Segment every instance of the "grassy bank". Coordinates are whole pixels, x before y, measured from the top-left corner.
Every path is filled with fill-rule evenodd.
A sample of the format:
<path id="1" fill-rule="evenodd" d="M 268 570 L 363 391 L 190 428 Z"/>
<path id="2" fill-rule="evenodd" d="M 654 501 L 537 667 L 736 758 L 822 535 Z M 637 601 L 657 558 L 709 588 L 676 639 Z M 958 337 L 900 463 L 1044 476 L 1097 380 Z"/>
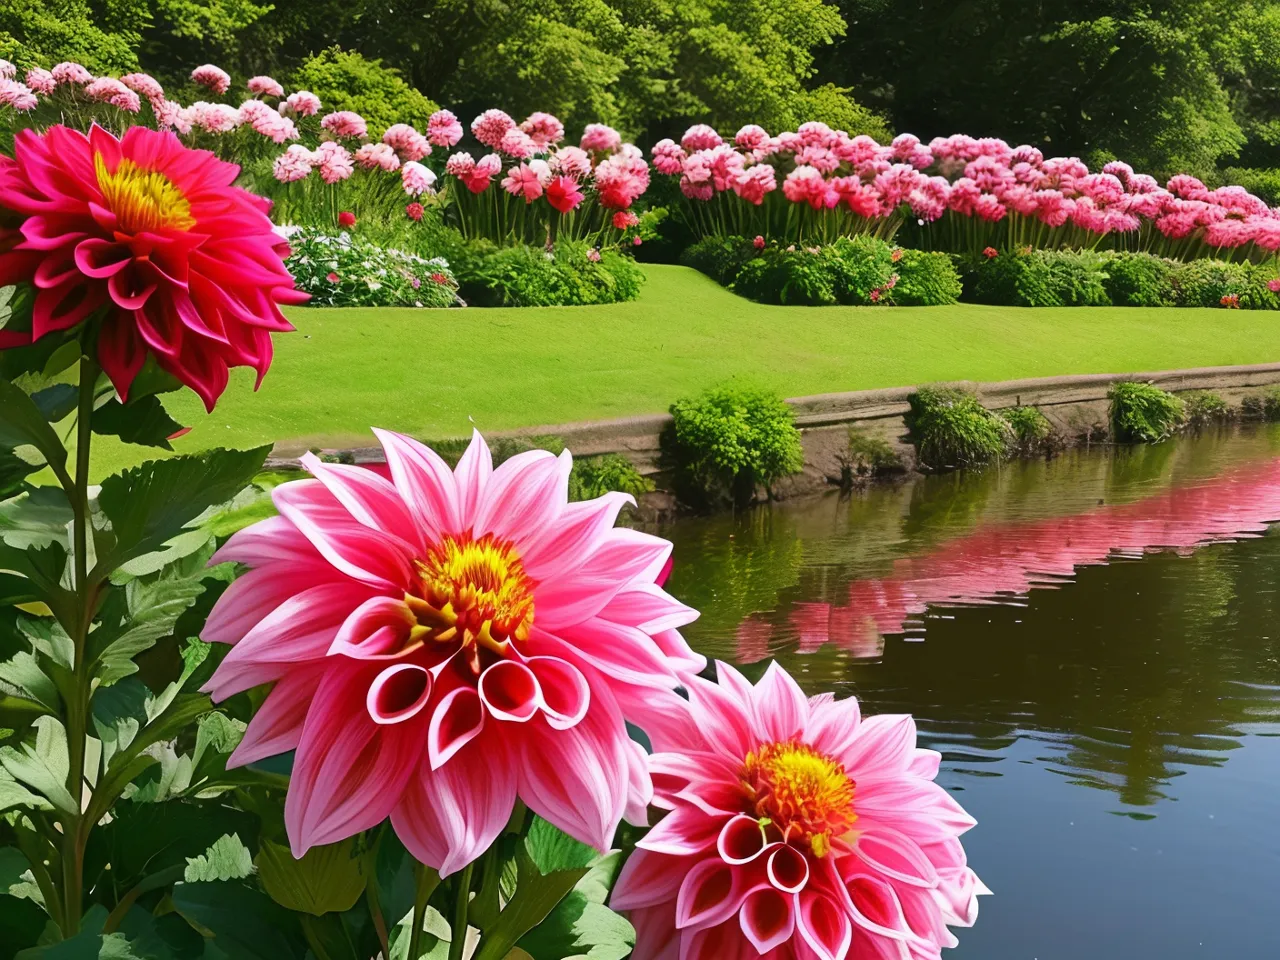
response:
<path id="1" fill-rule="evenodd" d="M 256 396 L 246 370 L 237 371 L 215 414 L 208 416 L 189 392 L 168 399 L 173 416 L 194 429 L 175 444 L 181 450 L 280 442 L 285 449 L 373 443 L 367 427 L 377 424 L 426 438 L 465 435 L 473 424 L 483 431 L 664 411 L 674 399 L 731 376 L 748 377 L 790 396 L 961 379 L 987 381 L 1077 373 L 1104 373 L 1280 361 L 1280 317 L 1261 311 L 1118 308 L 1028 309 L 966 305 L 927 308 L 775 307 L 739 299 L 689 268 L 652 265 L 640 300 L 606 307 L 441 310 L 379 309 L 296 309 L 288 312 L 299 331 L 276 338 L 276 362 Z M 101 444 L 95 470 L 99 475 L 120 467 L 125 450 Z"/>

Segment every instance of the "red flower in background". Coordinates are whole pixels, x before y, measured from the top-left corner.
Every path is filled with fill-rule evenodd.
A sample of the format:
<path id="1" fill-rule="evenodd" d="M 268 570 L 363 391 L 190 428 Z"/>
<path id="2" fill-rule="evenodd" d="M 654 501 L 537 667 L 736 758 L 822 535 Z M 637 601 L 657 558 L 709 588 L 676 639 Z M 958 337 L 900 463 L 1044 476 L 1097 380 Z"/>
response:
<path id="1" fill-rule="evenodd" d="M 57 124 L 42 134 L 23 129 L 15 137 L 14 158 L 0 157 L 0 207 L 24 218 L 17 228 L 0 228 L 0 286 L 31 281 L 36 289 L 30 331 L 0 330 L 0 348 L 22 345 L 100 317 L 96 357 L 123 399 L 150 352 L 161 367 L 194 390 L 210 411 L 227 385 L 229 366 L 252 366 L 261 381 L 272 361 L 271 333 L 293 330 L 277 304 L 306 302 L 282 262 L 289 251 L 266 215 L 270 202 L 232 185 L 240 169 L 207 151 L 185 148 L 174 134 L 132 126 L 119 141 L 96 124 L 87 135 Z"/>
<path id="2" fill-rule="evenodd" d="M 984 257 L 989 260 L 998 256 L 998 252 L 995 248 L 988 246 L 982 252 Z"/>
<path id="3" fill-rule="evenodd" d="M 762 235 L 757 235 L 753 241 L 753 245 L 756 250 L 763 250 L 766 245 L 766 241 Z"/>
<path id="4" fill-rule="evenodd" d="M 342 211 L 338 213 L 337 221 L 339 226 L 345 229 L 355 227 L 357 220 L 354 214 L 349 211 Z"/>
<path id="5" fill-rule="evenodd" d="M 1240 299 L 1238 295 L 1234 294 L 1226 294 L 1220 300 L 1220 305 L 1228 309 L 1239 309 L 1240 303 Z"/>
<path id="6" fill-rule="evenodd" d="M 408 217 L 415 221 L 420 221 L 424 215 L 424 208 L 422 204 L 415 201 L 406 205 L 405 210 Z"/>
<path id="7" fill-rule="evenodd" d="M 326 277 L 327 281 L 334 284 L 338 283 L 340 279 L 339 275 L 335 272 L 329 272 Z"/>
<path id="8" fill-rule="evenodd" d="M 577 181 L 567 176 L 553 177 L 544 191 L 550 205 L 561 214 L 565 214 L 575 209 L 582 201 L 583 195 Z"/>

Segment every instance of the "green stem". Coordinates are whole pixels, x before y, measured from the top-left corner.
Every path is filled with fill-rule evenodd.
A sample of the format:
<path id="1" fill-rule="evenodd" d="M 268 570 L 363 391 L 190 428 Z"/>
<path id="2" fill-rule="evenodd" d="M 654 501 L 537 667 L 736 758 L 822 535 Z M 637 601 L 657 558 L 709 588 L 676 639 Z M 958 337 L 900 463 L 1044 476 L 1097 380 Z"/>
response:
<path id="1" fill-rule="evenodd" d="M 474 863 L 470 863 L 460 872 L 456 896 L 454 919 L 451 930 L 451 936 L 448 960 L 462 960 L 467 937 L 471 881 Z"/>
<path id="2" fill-rule="evenodd" d="M 407 960 L 417 960 L 421 955 L 421 940 L 426 907 L 432 894 L 441 882 L 438 872 L 419 863 L 415 863 L 414 869 L 416 882 L 415 889 L 415 900 Z"/>

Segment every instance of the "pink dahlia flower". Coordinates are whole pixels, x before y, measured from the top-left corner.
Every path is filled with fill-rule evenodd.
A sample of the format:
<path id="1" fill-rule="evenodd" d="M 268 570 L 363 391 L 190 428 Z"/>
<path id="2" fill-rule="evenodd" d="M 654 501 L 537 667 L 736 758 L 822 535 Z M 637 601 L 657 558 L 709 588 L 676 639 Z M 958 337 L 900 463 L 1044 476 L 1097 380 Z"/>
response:
<path id="1" fill-rule="evenodd" d="M 526 164 L 520 164 L 510 168 L 507 175 L 502 182 L 502 187 L 511 195 L 523 198 L 527 205 L 542 196 L 543 186 L 536 171 L 532 169 Z"/>
<path id="2" fill-rule="evenodd" d="M 252 129 L 256 132 L 277 144 L 281 144 L 289 140 L 299 139 L 300 134 L 292 119 L 268 108 L 263 112 L 257 114 L 248 122 Z"/>
<path id="3" fill-rule="evenodd" d="M 217 95 L 223 95 L 228 91 L 230 84 L 230 77 L 223 69 L 211 64 L 206 64 L 198 67 L 191 73 L 191 80 L 205 87 Z"/>
<path id="4" fill-rule="evenodd" d="M 318 113 L 322 105 L 319 97 L 308 91 L 296 91 L 287 97 L 284 104 L 286 109 L 298 116 L 312 116 Z"/>
<path id="5" fill-rule="evenodd" d="M 45 95 L 50 95 L 54 93 L 57 82 L 50 71 L 37 67 L 27 71 L 25 78 L 26 85 L 33 91 Z"/>
<path id="6" fill-rule="evenodd" d="M 488 447 L 478 433 L 453 472 L 431 449 L 395 433 L 375 430 L 387 456 L 386 476 L 362 467 L 324 464 L 310 454 L 302 459 L 315 478 L 280 485 L 272 495 L 280 514 L 235 534 L 214 558 L 252 568 L 223 594 L 206 624 L 203 639 L 234 645 L 207 686 L 216 701 L 265 683 L 275 683 L 230 761 L 233 766 L 297 750 L 284 812 L 294 854 L 371 828 L 386 818 L 415 857 L 447 876 L 472 861 L 497 839 L 518 797 L 539 815 L 597 850 L 608 847 L 621 817 L 641 818 L 652 791 L 642 752 L 628 737 L 624 721 L 642 722 L 648 702 L 702 666 L 677 631 L 697 616 L 655 585 L 671 551 L 669 542 L 612 524 L 628 496 L 618 493 L 578 504 L 566 501 L 571 458 L 534 450 L 493 467 Z"/>
<path id="7" fill-rule="evenodd" d="M 594 176 L 600 204 L 609 209 L 626 209 L 645 192 L 649 183 L 648 165 L 643 159 L 619 153 L 611 155 L 595 167 Z"/>
<path id="8" fill-rule="evenodd" d="M 757 164 L 745 170 L 734 180 L 732 185 L 734 192 L 747 201 L 758 206 L 762 204 L 766 195 L 775 190 L 777 186 L 775 169 L 767 164 Z"/>
<path id="9" fill-rule="evenodd" d="M 464 131 L 456 115 L 445 108 L 432 114 L 428 119 L 428 131 L 427 135 L 430 142 L 436 146 L 451 147 L 455 145 L 461 140 Z"/>
<path id="10" fill-rule="evenodd" d="M 548 150 L 563 139 L 565 133 L 563 123 L 553 115 L 543 112 L 534 112 L 520 126 L 521 130 L 529 136 L 539 151 Z"/>
<path id="11" fill-rule="evenodd" d="M 52 68 L 51 74 L 57 84 L 64 85 L 83 85 L 93 81 L 93 75 L 81 64 L 74 62 L 61 62 Z"/>
<path id="12" fill-rule="evenodd" d="M 935 782 L 940 754 L 916 747 L 916 728 L 910 716 L 861 717 L 856 699 L 834 700 L 830 693 L 807 699 L 792 678 L 775 663 L 753 688 L 734 668 L 719 664 L 719 684 L 691 677 L 687 706 L 674 694 L 647 727 L 656 751 L 650 758 L 656 805 L 669 811 L 638 844 L 613 890 L 611 906 L 628 911 L 637 932 L 635 960 L 766 956 L 783 960 L 874 960 L 939 957 L 941 949 L 958 943 L 948 926 L 972 926 L 978 913 L 977 895 L 988 892 L 968 866 L 959 837 L 976 822 Z"/>
<path id="13" fill-rule="evenodd" d="M 800 125 L 796 132 L 804 145 L 829 149 L 835 145 L 836 139 L 835 131 L 826 123 L 819 121 L 809 121 Z"/>
<path id="14" fill-rule="evenodd" d="M 497 149 L 505 134 L 510 130 L 516 127 L 515 121 L 503 111 L 496 109 L 489 109 L 474 119 L 471 125 L 471 131 L 479 142 L 493 149 Z"/>
<path id="15" fill-rule="evenodd" d="M 163 99 L 164 93 L 162 85 L 153 77 L 144 73 L 130 73 L 121 77 L 120 82 L 129 89 L 151 101 Z"/>
<path id="16" fill-rule="evenodd" d="M 613 128 L 607 125 L 598 123 L 592 123 L 586 125 L 579 145 L 581 149 L 590 153 L 604 153 L 618 149 L 621 144 L 621 135 Z"/>
<path id="17" fill-rule="evenodd" d="M 553 169 L 564 175 L 577 178 L 583 178 L 589 175 L 592 169 L 591 159 L 588 153 L 579 147 L 568 145 L 557 150 L 551 157 Z"/>
<path id="18" fill-rule="evenodd" d="M 367 134 L 367 122 L 358 114 L 351 111 L 336 111 L 328 114 L 321 120 L 321 128 L 328 131 L 335 137 L 342 138 L 363 139 Z"/>
<path id="19" fill-rule="evenodd" d="M 322 141 L 314 152 L 313 165 L 317 167 L 324 182 L 331 185 L 349 179 L 354 171 L 354 159 L 351 153 L 343 146 L 333 141 Z"/>
<path id="20" fill-rule="evenodd" d="M 0 80 L 13 80 L 17 75 L 17 69 L 16 65 L 6 59 L 0 58 Z"/>
<path id="21" fill-rule="evenodd" d="M 713 149 L 723 143 L 723 139 L 715 129 L 705 124 L 695 124 L 687 129 L 681 139 L 680 146 L 687 152 L 691 153 L 703 150 Z"/>
<path id="22" fill-rule="evenodd" d="M 393 149 L 400 159 L 408 161 L 418 161 L 432 153 L 432 147 L 430 141 L 409 124 L 397 123 L 387 128 L 382 137 L 382 144 L 386 145 Z"/>
<path id="23" fill-rule="evenodd" d="M 314 158 L 313 154 L 304 146 L 296 144 L 289 147 L 284 153 L 277 157 L 273 164 L 273 175 L 278 181 L 286 183 L 305 179 L 311 172 Z"/>
<path id="24" fill-rule="evenodd" d="M 38 97 L 25 84 L 9 78 L 0 78 L 0 105 L 8 106 L 18 111 L 23 112 L 34 109 L 38 103 Z"/>
<path id="25" fill-rule="evenodd" d="M 83 88 L 83 92 L 86 97 L 97 102 L 109 104 L 129 113 L 136 113 L 140 111 L 141 102 L 138 94 L 127 87 L 119 80 L 109 77 L 101 77 L 92 81 Z"/>
<path id="26" fill-rule="evenodd" d="M 415 161 L 409 161 L 404 163 L 401 169 L 402 186 L 406 194 L 416 197 L 424 193 L 433 192 L 433 186 L 437 179 L 435 174 L 427 167 Z"/>
<path id="27" fill-rule="evenodd" d="M 829 189 L 820 172 L 812 167 L 798 165 L 784 180 L 783 188 L 784 194 L 789 201 L 796 203 L 807 203 L 814 211 L 835 205 L 839 198 L 834 191 Z M 827 202 L 830 193 L 831 203 Z"/>
<path id="28" fill-rule="evenodd" d="M 282 85 L 270 76 L 261 75 L 250 78 L 247 83 L 247 88 L 251 93 L 279 98 L 285 94 Z"/>
<path id="29" fill-rule="evenodd" d="M 734 140 L 735 145 L 744 150 L 753 151 L 764 148 L 769 139 L 768 132 L 756 124 L 747 124 L 739 129 L 735 135 Z"/>
<path id="30" fill-rule="evenodd" d="M 504 133 L 496 148 L 501 153 L 512 158 L 526 160 L 534 156 L 538 151 L 537 145 L 531 137 L 518 127 L 512 127 Z"/>
<path id="31" fill-rule="evenodd" d="M 561 214 L 567 213 L 575 209 L 583 201 L 583 195 L 577 180 L 569 176 L 561 175 L 552 178 L 545 188 L 545 193 L 549 204 Z"/>
<path id="32" fill-rule="evenodd" d="M 634 212 L 627 210 L 619 210 L 611 217 L 611 222 L 613 227 L 620 230 L 626 230 L 639 224 L 639 218 Z"/>
<path id="33" fill-rule="evenodd" d="M 380 169 L 386 172 L 391 172 L 400 168 L 400 160 L 392 146 L 387 143 L 367 143 L 358 148 L 355 154 L 355 160 L 364 170 Z"/>
<path id="34" fill-rule="evenodd" d="M 661 140 L 653 146 L 652 151 L 654 167 L 662 174 L 672 175 L 681 173 L 687 155 L 684 149 L 668 138 Z"/>
<path id="35" fill-rule="evenodd" d="M 1280 278 L 1273 278 L 1267 282 L 1267 289 L 1273 293 L 1280 293 Z"/>
<path id="36" fill-rule="evenodd" d="M 458 152 L 449 156 L 445 165 L 445 171 L 446 175 L 462 178 L 471 175 L 474 171 L 476 165 L 474 160 L 468 152 Z"/>
<path id="37" fill-rule="evenodd" d="M 210 411 L 227 385 L 230 366 L 253 366 L 262 380 L 273 358 L 270 333 L 292 330 L 276 304 L 305 302 L 281 260 L 287 252 L 266 214 L 270 203 L 233 185 L 240 168 L 207 152 L 185 148 L 174 134 L 133 125 L 120 141 L 95 124 L 86 135 L 57 124 L 41 135 L 25 129 L 15 136 L 14 158 L 0 157 L 0 206 L 24 218 L 19 228 L 0 231 L 0 286 L 34 280 L 36 291 L 30 332 L 0 331 L 0 347 L 11 346 L 70 329 L 98 315 L 97 359 L 123 398 L 149 355 L 200 396 Z"/>
<path id="38" fill-rule="evenodd" d="M 212 133 L 225 133 L 235 129 L 240 124 L 239 111 L 234 107 L 222 103 L 213 104 L 202 101 L 198 101 L 186 109 L 186 118 L 190 126 Z"/>
<path id="39" fill-rule="evenodd" d="M 162 129 L 173 130 L 184 135 L 191 133 L 190 115 L 185 113 L 182 107 L 176 102 L 161 98 L 150 102 L 158 125 Z"/>

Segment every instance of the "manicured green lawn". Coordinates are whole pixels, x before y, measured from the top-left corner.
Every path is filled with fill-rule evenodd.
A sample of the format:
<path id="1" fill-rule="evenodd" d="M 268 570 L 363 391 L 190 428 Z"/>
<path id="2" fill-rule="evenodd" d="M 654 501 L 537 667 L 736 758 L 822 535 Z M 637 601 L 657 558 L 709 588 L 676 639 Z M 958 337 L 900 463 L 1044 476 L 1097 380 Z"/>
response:
<path id="1" fill-rule="evenodd" d="M 964 305 L 928 308 L 772 307 L 737 298 L 690 268 L 648 265 L 649 282 L 636 302 L 604 307 L 436 310 L 391 309 L 294 309 L 287 312 L 299 330 L 276 338 L 276 361 L 257 395 L 247 371 L 238 370 L 215 413 L 209 417 L 189 391 L 167 400 L 171 412 L 193 431 L 175 444 L 181 450 L 278 442 L 282 451 L 298 452 L 310 446 L 371 445 L 370 424 L 388 427 L 426 438 L 467 435 L 472 425 L 486 431 L 664 411 L 673 400 L 731 376 L 749 377 L 789 396 L 960 379 L 989 381 L 1061 374 L 1139 371 L 1280 361 L 1280 316 L 1266 312 L 1184 309 L 1095 308 L 1029 309 Z M 137 452 L 101 443 L 95 473 L 117 468 Z"/>

